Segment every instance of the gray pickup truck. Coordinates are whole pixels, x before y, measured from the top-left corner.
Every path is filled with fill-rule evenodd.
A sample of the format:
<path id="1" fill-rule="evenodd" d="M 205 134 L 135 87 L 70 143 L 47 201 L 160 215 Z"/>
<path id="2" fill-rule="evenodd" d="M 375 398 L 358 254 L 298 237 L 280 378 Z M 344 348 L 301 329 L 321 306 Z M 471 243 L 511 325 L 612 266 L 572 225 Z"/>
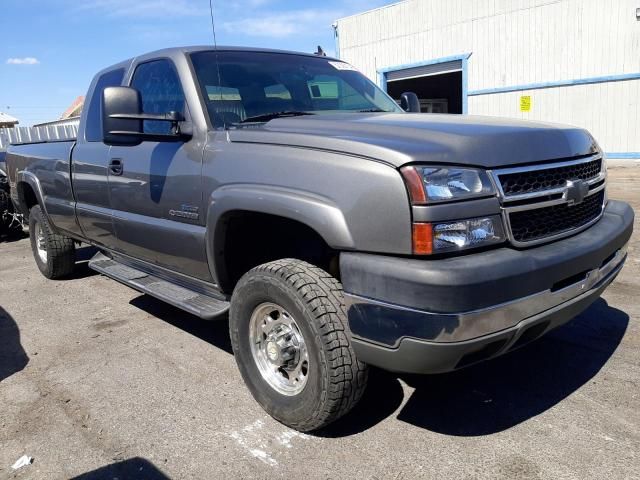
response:
<path id="1" fill-rule="evenodd" d="M 513 350 L 570 320 L 596 300 L 623 267 L 634 214 L 627 204 L 607 199 L 605 158 L 591 134 L 579 128 L 485 117 L 416 114 L 415 95 L 403 94 L 404 109 L 346 62 L 326 57 L 256 49 L 193 47 L 158 51 L 119 63 L 98 73 L 90 87 L 76 140 L 16 145 L 8 150 L 7 167 L 13 202 L 29 220 L 34 261 L 47 278 L 70 276 L 74 268 L 74 247 L 81 242 L 99 248 L 90 268 L 205 319 L 229 318 L 230 334 L 237 364 L 250 391 L 266 411 L 279 421 L 303 432 L 321 428 L 349 411 L 364 393 L 368 364 L 396 372 L 445 373 Z"/>

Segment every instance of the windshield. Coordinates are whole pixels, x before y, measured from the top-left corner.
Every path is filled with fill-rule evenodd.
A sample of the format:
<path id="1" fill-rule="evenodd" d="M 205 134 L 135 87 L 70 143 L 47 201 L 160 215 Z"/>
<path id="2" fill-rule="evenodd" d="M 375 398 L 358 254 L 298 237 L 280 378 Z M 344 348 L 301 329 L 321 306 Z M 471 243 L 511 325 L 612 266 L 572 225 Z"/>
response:
<path id="1" fill-rule="evenodd" d="M 340 61 L 317 57 L 276 53 L 250 52 L 218 52 L 219 72 L 216 63 L 216 53 L 212 51 L 191 53 L 195 71 L 212 123 L 216 128 L 254 121 L 267 121 L 278 116 L 348 112 L 376 111 L 385 112 L 402 112 L 397 104 L 372 82 L 348 64 Z"/>

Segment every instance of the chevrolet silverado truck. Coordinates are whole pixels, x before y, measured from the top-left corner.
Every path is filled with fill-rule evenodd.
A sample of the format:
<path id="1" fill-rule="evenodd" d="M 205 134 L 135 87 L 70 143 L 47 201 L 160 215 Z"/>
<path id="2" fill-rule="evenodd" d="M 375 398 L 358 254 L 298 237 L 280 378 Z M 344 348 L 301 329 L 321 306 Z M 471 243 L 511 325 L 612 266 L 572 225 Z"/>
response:
<path id="1" fill-rule="evenodd" d="M 369 365 L 397 372 L 444 373 L 512 351 L 572 319 L 596 300 L 622 269 L 635 215 L 627 204 L 607 198 L 605 157 L 594 138 L 581 128 L 487 117 L 419 114 L 415 94 L 403 94 L 401 106 L 351 65 L 337 59 L 289 52 L 225 47 L 193 47 L 162 50 L 124 61 L 97 73 L 90 86 L 75 140 L 15 145 L 8 149 L 7 168 L 13 201 L 28 219 L 35 264 L 48 279 L 72 275 L 76 244 L 91 244 L 99 249 L 89 268 L 204 319 L 228 319 L 233 350 L 242 377 L 257 402 L 278 421 L 301 431 L 320 429 L 348 412 L 363 395 Z"/>

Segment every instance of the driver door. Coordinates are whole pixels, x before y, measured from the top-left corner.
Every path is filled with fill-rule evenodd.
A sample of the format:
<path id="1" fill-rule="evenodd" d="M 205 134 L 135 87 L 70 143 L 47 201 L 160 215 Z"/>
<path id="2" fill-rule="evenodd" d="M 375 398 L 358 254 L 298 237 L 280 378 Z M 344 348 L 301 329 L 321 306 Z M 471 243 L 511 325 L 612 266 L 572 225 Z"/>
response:
<path id="1" fill-rule="evenodd" d="M 196 140 L 192 139 L 188 141 L 174 141 L 168 142 L 144 141 L 136 146 L 112 146 L 109 152 L 109 183 L 114 225 L 118 250 L 134 258 L 193 277 L 205 280 L 210 279 L 205 250 L 205 234 L 201 176 L 203 146 Z M 143 113 L 160 114 L 175 111 L 182 113 L 188 119 L 189 113 L 179 76 L 170 59 L 158 59 L 139 64 L 136 68 L 131 81 L 131 87 L 136 88 L 141 94 Z M 170 125 L 166 122 L 144 121 L 144 133 L 169 133 Z"/>

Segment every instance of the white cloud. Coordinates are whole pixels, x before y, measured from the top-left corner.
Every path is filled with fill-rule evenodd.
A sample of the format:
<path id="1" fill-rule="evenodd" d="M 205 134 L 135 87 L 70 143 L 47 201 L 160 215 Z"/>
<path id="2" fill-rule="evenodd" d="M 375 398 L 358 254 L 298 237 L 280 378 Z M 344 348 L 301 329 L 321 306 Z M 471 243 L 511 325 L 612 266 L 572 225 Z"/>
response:
<path id="1" fill-rule="evenodd" d="M 8 58 L 6 62 L 7 64 L 20 65 L 35 65 L 40 63 L 40 62 L 37 58 L 33 57 L 25 57 L 21 58 Z"/>
<path id="2" fill-rule="evenodd" d="M 223 29 L 228 32 L 243 32 L 244 35 L 276 38 L 282 38 L 312 31 L 316 31 L 320 28 L 329 28 L 333 21 L 341 16 L 342 12 L 329 10 L 317 9 L 303 9 L 305 10 L 290 11 L 252 17 L 242 19 L 233 21 L 227 21 L 222 24 Z"/>

